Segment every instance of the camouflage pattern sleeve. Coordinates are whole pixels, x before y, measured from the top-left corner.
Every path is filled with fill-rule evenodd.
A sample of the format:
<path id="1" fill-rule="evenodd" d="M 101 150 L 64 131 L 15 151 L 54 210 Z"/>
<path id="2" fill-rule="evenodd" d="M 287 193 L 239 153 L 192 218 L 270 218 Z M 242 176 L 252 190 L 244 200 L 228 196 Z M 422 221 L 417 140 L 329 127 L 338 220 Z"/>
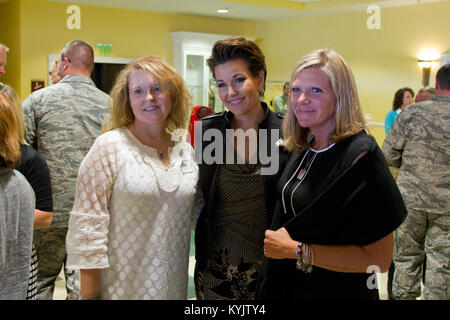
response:
<path id="1" fill-rule="evenodd" d="M 36 142 L 36 124 L 35 117 L 34 100 L 32 95 L 30 95 L 23 101 L 22 106 L 23 110 L 23 114 L 26 130 L 26 137 L 27 143 L 35 149 L 37 149 Z"/>
<path id="2" fill-rule="evenodd" d="M 411 105 L 401 112 L 392 127 L 383 143 L 382 149 L 389 165 L 400 168 L 397 179 L 397 183 L 408 209 L 412 209 L 436 214 L 448 214 L 450 205 L 450 173 L 449 169 L 450 157 L 450 118 L 449 114 L 450 106 L 450 97 L 435 95 L 428 100 Z"/>
<path id="3" fill-rule="evenodd" d="M 400 116 L 403 114 L 401 112 L 389 131 L 382 145 L 382 150 L 389 166 L 396 168 L 400 168 L 402 161 L 402 157 L 404 149 L 405 143 L 405 118 Z"/>
<path id="4" fill-rule="evenodd" d="M 27 142 L 40 153 L 46 161 L 50 171 L 53 193 L 53 202 L 54 206 L 52 227 L 67 227 L 67 225 L 75 194 L 76 179 L 80 163 L 88 152 L 96 138 L 101 134 L 101 126 L 107 118 L 109 96 L 98 89 L 90 78 L 78 75 L 69 75 L 56 84 L 32 93 L 23 103 L 24 116 L 27 132 Z"/>

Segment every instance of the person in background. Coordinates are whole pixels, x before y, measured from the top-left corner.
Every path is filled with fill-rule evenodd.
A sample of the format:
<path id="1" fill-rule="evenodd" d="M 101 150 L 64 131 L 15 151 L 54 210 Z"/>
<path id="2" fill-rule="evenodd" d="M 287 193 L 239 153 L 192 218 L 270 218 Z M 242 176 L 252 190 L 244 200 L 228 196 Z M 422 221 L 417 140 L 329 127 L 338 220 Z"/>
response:
<path id="1" fill-rule="evenodd" d="M 7 57 L 7 52 L 9 52 L 9 48 L 5 45 L 2 43 L 0 43 L 0 77 L 6 73 Z"/>
<path id="2" fill-rule="evenodd" d="M 273 103 L 273 107 L 275 112 L 286 112 L 287 108 L 287 100 L 289 93 L 289 82 L 285 82 L 283 86 L 283 94 L 274 98 Z"/>
<path id="3" fill-rule="evenodd" d="M 392 127 L 382 145 L 383 152 L 389 164 L 400 169 L 397 182 L 408 210 L 408 215 L 405 221 L 395 232 L 395 246 L 393 258 L 395 269 L 393 281 L 392 292 L 396 299 L 417 299 L 421 294 L 422 263 L 426 255 L 426 274 L 423 288 L 422 299 L 445 300 L 449 299 L 450 279 L 450 270 L 449 266 L 450 248 L 449 232 L 450 224 L 450 176 L 449 172 L 450 154 L 450 64 L 446 64 L 439 69 L 436 75 L 436 93 L 428 100 L 414 104 L 401 113 Z"/>
<path id="4" fill-rule="evenodd" d="M 33 214 L 35 198 L 32 188 L 23 175 L 14 169 L 20 161 L 20 152 L 18 123 L 12 107 L 4 94 L 0 92 L 0 231 L 0 300 L 26 300 L 30 273 L 30 262 L 33 233 Z"/>
<path id="5" fill-rule="evenodd" d="M 435 88 L 429 87 L 424 87 L 419 90 L 415 98 L 415 103 L 416 103 L 428 100 L 429 99 L 435 94 Z"/>
<path id="6" fill-rule="evenodd" d="M 392 110 L 387 113 L 385 119 L 385 133 L 387 134 L 398 115 L 402 111 L 414 101 L 414 92 L 411 88 L 405 87 L 396 91 L 394 97 Z"/>
<path id="7" fill-rule="evenodd" d="M 192 146 L 185 140 L 191 105 L 189 92 L 182 79 L 172 67 L 157 57 L 147 56 L 131 61 L 119 74 L 111 93 L 113 103 L 107 132 L 98 137 L 80 166 L 74 205 L 70 217 L 67 239 L 68 267 L 81 270 L 81 299 L 187 299 L 189 251 L 190 247 L 191 225 L 195 220 L 194 206 L 198 176 L 198 167 L 194 160 Z"/>
<path id="8" fill-rule="evenodd" d="M 212 114 L 212 111 L 210 107 L 206 106 L 195 106 L 192 110 L 190 118 L 189 127 L 190 142 L 193 147 L 194 145 L 195 140 L 194 129 L 195 123 L 202 118 L 211 114 Z"/>
<path id="9" fill-rule="evenodd" d="M 0 83 L 0 92 L 5 96 L 12 107 L 16 117 L 19 136 L 20 150 L 20 162 L 16 169 L 23 174 L 33 189 L 36 199 L 34 214 L 34 230 L 42 229 L 50 227 L 52 219 L 53 204 L 50 174 L 48 167 L 44 159 L 32 148 L 27 143 L 25 137 L 25 125 L 23 119 L 22 108 L 20 98 L 16 92 L 11 86 Z M 32 249 L 29 286 L 27 300 L 34 300 L 37 292 L 37 279 L 38 265 L 37 254 L 33 243 Z"/>
<path id="10" fill-rule="evenodd" d="M 265 232 L 265 259 L 262 279 L 258 287 L 258 298 L 287 300 L 296 299 L 379 299 L 373 272 L 384 272 L 388 269 L 392 254 L 393 238 L 392 233 L 401 223 L 405 217 L 406 211 L 402 198 L 381 151 L 374 138 L 368 135 L 368 130 L 361 109 L 353 75 L 347 62 L 336 51 L 319 49 L 308 54 L 299 61 L 293 71 L 291 79 L 289 108 L 283 126 L 285 147 L 293 153 L 278 182 L 276 192 L 277 203 L 270 229 Z"/>
<path id="11" fill-rule="evenodd" d="M 405 87 L 396 91 L 393 102 L 393 106 L 392 110 L 388 112 L 385 118 L 385 133 L 388 133 L 392 125 L 401 111 L 414 102 L 414 94 L 413 90 L 407 87 Z M 389 299 L 393 300 L 394 298 L 392 294 L 392 283 L 395 267 L 393 262 L 391 262 L 388 272 L 388 277 L 387 288 Z M 394 167 L 389 167 L 394 179 L 397 179 L 398 173 L 398 169 Z"/>
<path id="12" fill-rule="evenodd" d="M 435 89 L 431 87 L 424 87 L 426 88 L 421 88 L 418 92 L 415 98 L 415 102 L 421 102 L 430 99 L 433 94 L 435 93 Z M 389 299 L 394 300 L 396 299 L 392 293 L 392 285 L 395 267 L 394 263 L 392 262 L 388 272 L 388 279 L 387 288 Z M 399 169 L 395 167 L 390 167 L 392 173 L 395 179 L 397 179 L 399 173 Z M 424 257 L 423 266 L 423 270 L 425 270 L 426 261 L 426 257 Z M 425 272 L 423 272 L 423 282 L 425 282 Z"/>
<path id="13" fill-rule="evenodd" d="M 272 112 L 265 103 L 260 100 L 265 90 L 266 71 L 265 58 L 259 47 L 253 42 L 242 37 L 234 37 L 216 42 L 207 63 L 215 78 L 219 95 L 228 111 L 207 116 L 197 122 L 196 135 L 201 130 L 201 134 L 196 137 L 196 156 L 204 157 L 199 166 L 200 171 L 199 186 L 204 197 L 205 205 L 200 215 L 195 233 L 196 254 L 195 281 L 196 295 L 198 300 L 223 299 L 254 299 L 257 280 L 262 261 L 264 232 L 270 222 L 274 203 L 273 198 L 274 186 L 287 158 L 287 153 L 275 145 L 281 135 L 281 126 L 283 115 Z M 213 160 L 207 158 L 212 145 L 206 136 L 214 132 L 220 135 L 214 142 L 228 149 L 226 159 L 217 154 Z M 263 163 L 263 154 L 260 150 L 270 150 L 270 163 Z M 269 164 L 274 166 L 274 172 L 263 173 Z"/>
<path id="14" fill-rule="evenodd" d="M 52 82 L 52 84 L 56 84 L 57 83 L 61 80 L 61 75 L 60 77 L 59 72 L 60 58 L 57 58 L 52 62 L 51 67 L 49 73 L 50 78 Z"/>
<path id="15" fill-rule="evenodd" d="M 61 53 L 59 70 L 59 74 L 62 79 L 56 84 L 34 92 L 25 99 L 22 104 L 26 129 L 26 141 L 41 154 L 47 163 L 51 173 L 54 206 L 52 223 L 50 227 L 42 230 L 36 230 L 34 242 L 38 255 L 39 268 L 38 273 L 38 287 L 37 300 L 53 299 L 54 284 L 66 259 L 66 251 L 65 242 L 69 217 L 73 205 L 78 167 L 94 141 L 101 134 L 101 126 L 107 117 L 109 96 L 98 89 L 90 78 L 94 65 L 94 55 L 92 47 L 87 42 L 76 40 L 66 44 Z M 79 299 L 79 283 L 78 274 L 73 270 L 68 270 L 65 266 L 64 270 L 66 282 L 67 299 Z"/>

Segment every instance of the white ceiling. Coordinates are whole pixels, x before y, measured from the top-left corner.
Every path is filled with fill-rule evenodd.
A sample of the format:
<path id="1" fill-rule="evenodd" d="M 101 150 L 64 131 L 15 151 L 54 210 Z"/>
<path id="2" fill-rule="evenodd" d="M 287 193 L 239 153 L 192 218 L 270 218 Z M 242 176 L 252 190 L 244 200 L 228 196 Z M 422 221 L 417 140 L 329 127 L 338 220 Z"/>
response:
<path id="1" fill-rule="evenodd" d="M 446 0 L 334 0 L 228 0 L 230 1 L 222 0 L 49 0 L 47 1 L 64 2 L 72 4 L 89 5 L 135 10 L 177 14 L 193 15 L 255 21 L 285 19 L 296 18 L 307 15 L 326 14 L 337 12 L 350 11 L 365 11 L 369 5 L 375 4 L 382 8 L 387 7 L 410 5 L 416 5 L 431 2 L 448 1 Z M 229 13 L 225 14 L 218 14 L 217 9 L 228 8 Z M 292 6 L 297 6 L 297 8 L 283 9 Z"/>

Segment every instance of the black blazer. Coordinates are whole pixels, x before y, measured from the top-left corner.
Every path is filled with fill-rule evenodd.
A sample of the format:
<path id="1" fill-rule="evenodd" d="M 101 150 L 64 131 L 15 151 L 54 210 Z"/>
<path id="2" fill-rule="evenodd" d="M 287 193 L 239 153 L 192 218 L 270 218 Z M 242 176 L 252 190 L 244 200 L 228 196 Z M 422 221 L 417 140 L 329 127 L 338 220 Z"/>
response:
<path id="1" fill-rule="evenodd" d="M 228 111 L 215 114 L 206 117 L 199 120 L 202 130 L 202 135 L 196 136 L 196 144 L 202 142 L 201 148 L 198 144 L 195 149 L 196 157 L 196 162 L 199 163 L 199 187 L 202 191 L 205 204 L 197 222 L 195 234 L 196 258 L 196 268 L 201 271 L 205 268 L 209 249 L 211 225 L 211 219 L 213 212 L 217 183 L 218 163 L 207 164 L 199 161 L 202 154 L 208 146 L 216 140 L 205 141 L 203 136 L 206 130 L 211 129 L 216 129 L 221 132 L 223 139 L 222 143 L 224 154 L 223 164 L 225 160 L 226 143 L 225 138 L 226 129 L 231 129 L 230 121 L 234 115 Z M 281 173 L 288 159 L 288 153 L 281 145 L 274 148 L 263 149 L 270 157 L 272 149 L 279 154 L 279 165 L 275 173 L 270 175 L 262 175 L 269 223 L 272 219 L 273 209 L 276 201 L 275 190 L 276 184 Z M 267 129 L 267 141 L 258 141 L 258 147 L 263 146 L 270 146 L 274 144 L 273 130 L 278 133 L 279 137 L 282 138 L 281 125 L 284 118 L 284 113 L 273 113 L 264 102 L 260 102 L 265 111 L 265 117 L 259 125 L 259 129 Z M 264 165 L 258 151 L 258 163 L 261 163 L 262 168 L 271 166 L 268 164 Z"/>

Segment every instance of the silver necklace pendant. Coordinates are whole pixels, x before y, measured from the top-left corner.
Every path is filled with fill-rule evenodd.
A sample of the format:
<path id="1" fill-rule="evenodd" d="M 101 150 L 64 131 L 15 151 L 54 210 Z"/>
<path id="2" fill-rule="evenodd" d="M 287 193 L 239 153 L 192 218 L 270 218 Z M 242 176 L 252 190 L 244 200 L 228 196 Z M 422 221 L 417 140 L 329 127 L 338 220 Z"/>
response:
<path id="1" fill-rule="evenodd" d="M 304 161 L 305 164 L 303 168 L 300 169 L 298 174 L 296 178 L 298 179 L 296 180 L 302 180 L 307 172 L 308 172 L 309 168 L 312 164 L 316 155 L 316 153 L 314 153 L 311 157 L 311 153 L 310 150 L 308 150 L 304 157 L 304 160 L 306 157 L 306 161 Z M 303 164 L 303 159 L 302 162 Z"/>
<path id="2" fill-rule="evenodd" d="M 299 180 L 303 180 L 302 179 L 305 174 L 306 171 L 303 167 L 299 172 L 297 176 L 298 181 Z"/>
<path id="3" fill-rule="evenodd" d="M 164 158 L 164 154 L 159 152 L 158 151 L 159 157 L 161 160 Z"/>

